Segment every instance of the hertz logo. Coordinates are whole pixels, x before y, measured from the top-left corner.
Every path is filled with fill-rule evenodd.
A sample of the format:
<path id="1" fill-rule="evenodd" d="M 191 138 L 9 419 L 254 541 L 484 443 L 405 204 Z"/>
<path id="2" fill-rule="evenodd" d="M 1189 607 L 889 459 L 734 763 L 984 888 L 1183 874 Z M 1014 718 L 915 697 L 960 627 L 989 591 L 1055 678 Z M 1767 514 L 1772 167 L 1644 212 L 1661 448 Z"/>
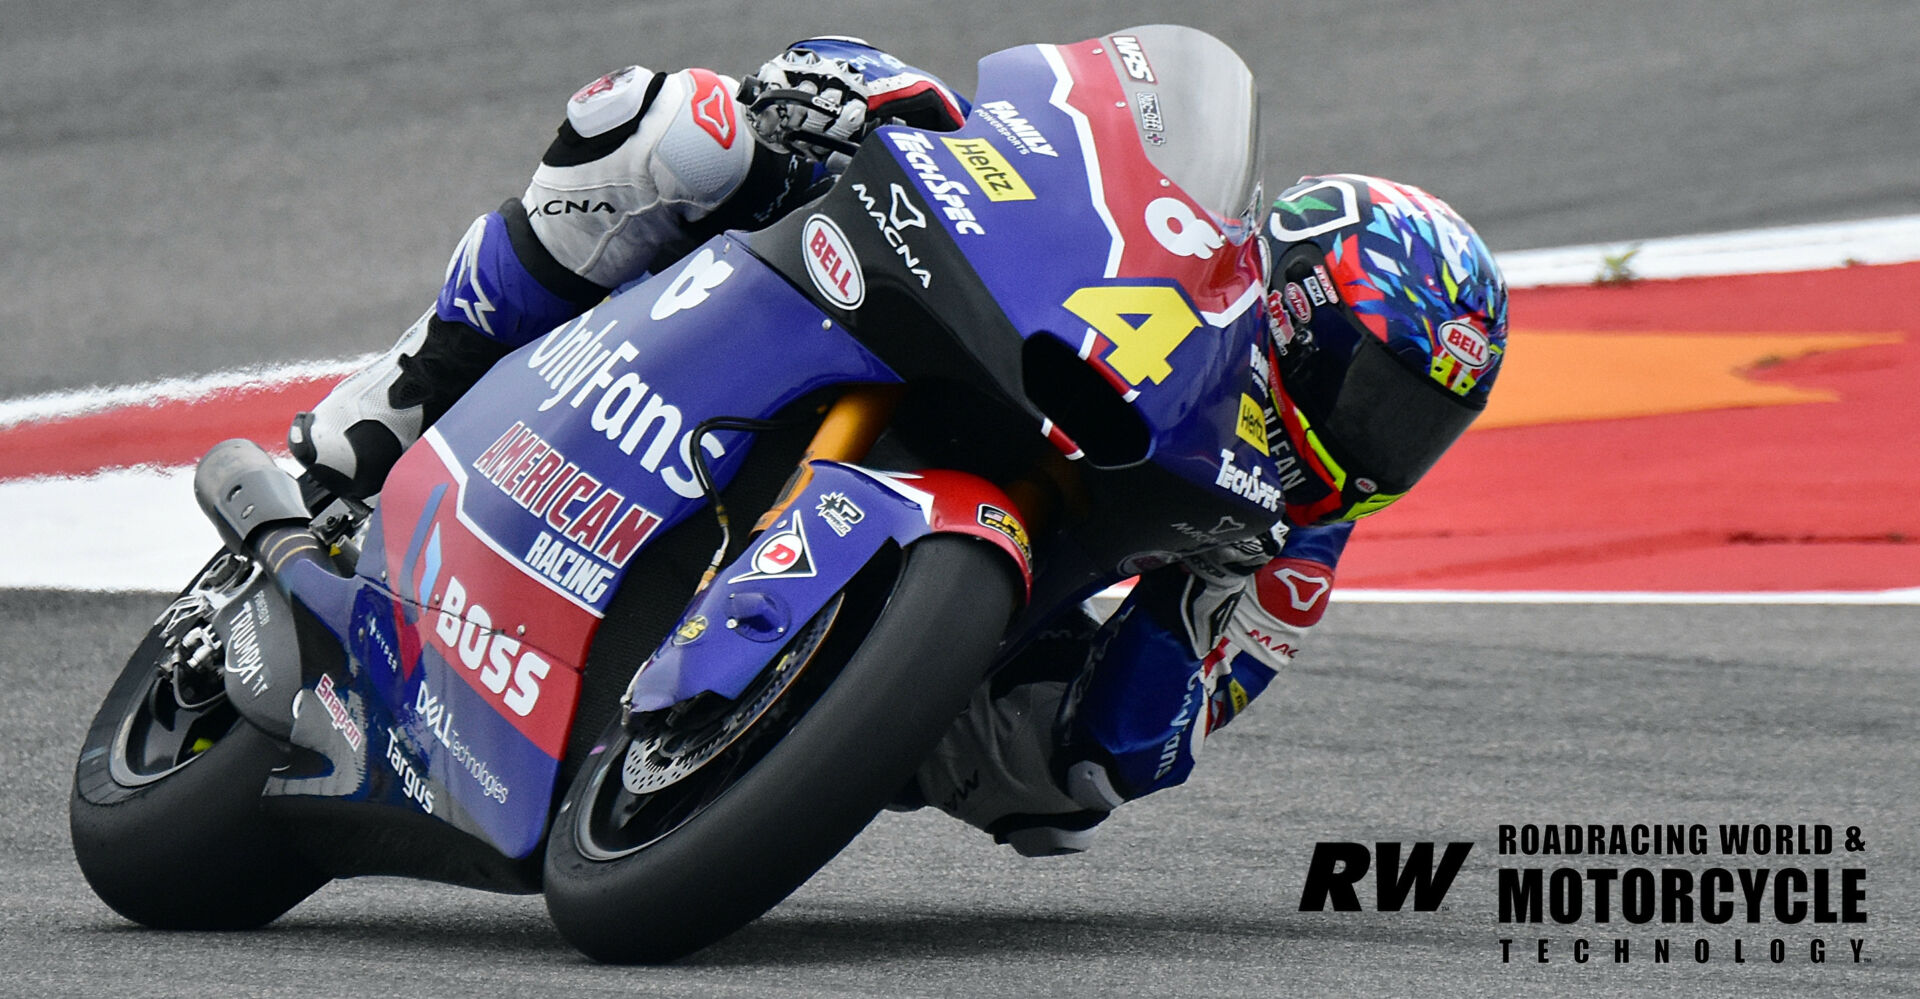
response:
<path id="1" fill-rule="evenodd" d="M 1034 200 L 1034 193 L 1010 163 L 986 139 L 968 139 L 942 138 L 942 142 L 949 148 L 961 165 L 978 183 L 989 200 L 996 202 Z"/>

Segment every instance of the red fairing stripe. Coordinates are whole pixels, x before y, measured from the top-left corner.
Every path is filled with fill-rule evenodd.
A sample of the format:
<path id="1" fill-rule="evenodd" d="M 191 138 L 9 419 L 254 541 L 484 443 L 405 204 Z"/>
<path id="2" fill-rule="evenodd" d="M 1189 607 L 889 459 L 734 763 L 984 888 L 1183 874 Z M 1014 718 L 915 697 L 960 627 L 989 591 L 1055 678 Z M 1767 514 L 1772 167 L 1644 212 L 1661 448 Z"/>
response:
<path id="1" fill-rule="evenodd" d="M 1133 107 L 1134 89 L 1145 85 L 1119 80 L 1104 53 L 1102 39 L 1057 48 L 1074 81 L 1066 103 L 1085 114 L 1098 145 L 1100 178 L 1106 205 L 1125 243 L 1115 278 L 1173 277 L 1201 312 L 1225 313 L 1261 276 L 1257 238 L 1239 246 L 1224 241 L 1205 257 L 1175 255 L 1155 238 L 1146 217 L 1160 199 L 1171 197 L 1205 225 L 1212 226 L 1211 216 L 1176 186 L 1161 186 L 1164 175 L 1149 158 L 1130 111 L 1112 114 L 1116 106 Z"/>
<path id="2" fill-rule="evenodd" d="M 427 554 L 404 566 L 406 548 L 433 489 L 443 483 L 450 485 L 427 530 L 439 539 L 439 567 L 416 622 L 404 631 L 401 644 L 410 657 L 421 646 L 433 648 L 462 680 L 544 753 L 558 759 L 563 753 L 579 695 L 584 660 L 599 619 L 496 550 L 459 513 L 465 477 L 454 475 L 434 447 L 413 447 L 391 472 L 381 496 L 390 584 L 402 600 L 414 602 L 426 570 Z M 410 674 L 417 659 L 404 664 Z"/>

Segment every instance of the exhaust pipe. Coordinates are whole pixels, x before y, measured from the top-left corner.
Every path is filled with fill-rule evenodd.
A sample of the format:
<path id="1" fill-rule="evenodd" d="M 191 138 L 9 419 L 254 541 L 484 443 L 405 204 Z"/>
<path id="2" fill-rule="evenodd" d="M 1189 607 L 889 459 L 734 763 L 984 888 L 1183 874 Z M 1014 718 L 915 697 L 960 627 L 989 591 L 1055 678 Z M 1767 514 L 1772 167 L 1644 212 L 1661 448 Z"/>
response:
<path id="1" fill-rule="evenodd" d="M 276 577 L 295 559 L 310 560 L 331 574 L 336 573 L 310 529 L 311 516 L 296 480 L 277 466 L 261 447 L 246 439 L 231 439 L 215 445 L 196 465 L 193 488 L 199 505 L 216 528 L 226 549 L 258 562 Z"/>

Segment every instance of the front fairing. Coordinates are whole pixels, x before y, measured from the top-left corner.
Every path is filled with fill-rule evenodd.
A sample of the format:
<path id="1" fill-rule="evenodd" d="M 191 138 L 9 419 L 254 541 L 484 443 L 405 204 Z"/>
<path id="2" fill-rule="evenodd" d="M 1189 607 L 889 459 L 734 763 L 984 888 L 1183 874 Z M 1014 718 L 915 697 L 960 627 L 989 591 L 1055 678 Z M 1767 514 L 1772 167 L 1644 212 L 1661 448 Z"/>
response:
<path id="1" fill-rule="evenodd" d="M 1278 519 L 1284 466 L 1276 459 L 1263 267 L 1248 202 L 1256 197 L 1257 118 L 1251 74 L 1226 45 L 1195 30 L 1153 25 L 1070 45 L 1034 45 L 1004 51 L 982 60 L 975 112 L 952 134 L 889 126 L 872 136 L 836 189 L 811 209 L 751 238 L 755 248 L 805 291 L 821 286 L 817 216 L 830 219 L 846 245 L 831 252 L 858 260 L 865 294 L 852 306 L 814 298 L 909 381 L 919 377 L 965 378 L 1027 415 L 1032 434 L 1048 426 L 1027 385 L 1024 341 L 1045 336 L 1065 344 L 1129 401 L 1151 437 L 1145 460 L 1102 467 L 1083 461 L 1092 502 L 1076 531 L 1104 571 L 1205 548 L 1258 530 Z"/>

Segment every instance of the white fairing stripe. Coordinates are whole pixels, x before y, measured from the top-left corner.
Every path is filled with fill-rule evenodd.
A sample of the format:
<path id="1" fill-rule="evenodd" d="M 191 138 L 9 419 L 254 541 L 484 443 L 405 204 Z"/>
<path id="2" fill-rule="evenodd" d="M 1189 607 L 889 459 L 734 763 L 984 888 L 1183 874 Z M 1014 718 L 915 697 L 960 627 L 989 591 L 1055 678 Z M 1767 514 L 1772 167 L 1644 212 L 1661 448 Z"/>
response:
<path id="1" fill-rule="evenodd" d="M 1262 297 L 1265 290 L 1263 286 L 1257 282 L 1250 285 L 1242 295 L 1221 312 L 1201 312 L 1202 317 L 1213 327 L 1225 329 L 1245 313 L 1247 309 Z"/>

